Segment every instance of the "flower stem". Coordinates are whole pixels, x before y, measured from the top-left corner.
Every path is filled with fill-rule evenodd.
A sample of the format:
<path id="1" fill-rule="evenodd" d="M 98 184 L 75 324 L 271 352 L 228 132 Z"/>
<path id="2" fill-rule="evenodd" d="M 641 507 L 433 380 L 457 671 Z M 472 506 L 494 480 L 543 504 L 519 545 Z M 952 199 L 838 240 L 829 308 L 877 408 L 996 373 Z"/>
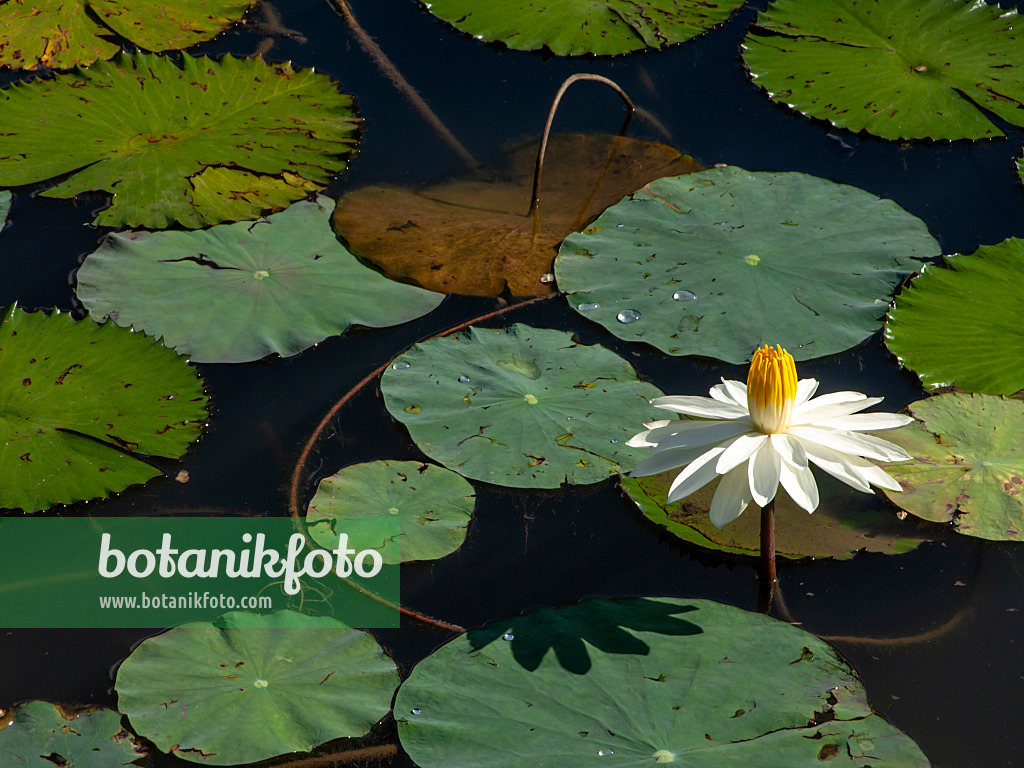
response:
<path id="1" fill-rule="evenodd" d="M 769 614 L 777 583 L 775 548 L 775 526 L 774 517 L 775 503 L 773 499 L 761 509 L 761 530 L 760 534 L 761 552 L 761 575 L 758 604 L 759 612 Z"/>

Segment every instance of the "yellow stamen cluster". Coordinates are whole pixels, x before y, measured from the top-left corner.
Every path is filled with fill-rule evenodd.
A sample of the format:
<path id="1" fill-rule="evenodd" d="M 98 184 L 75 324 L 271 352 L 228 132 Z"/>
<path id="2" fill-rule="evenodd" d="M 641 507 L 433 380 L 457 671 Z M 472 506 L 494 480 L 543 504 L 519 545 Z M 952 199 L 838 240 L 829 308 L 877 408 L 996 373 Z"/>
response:
<path id="1" fill-rule="evenodd" d="M 765 434 L 781 433 L 787 430 L 792 415 L 797 385 L 797 380 L 794 360 L 791 355 L 779 346 L 774 349 L 766 345 L 754 353 L 747 378 L 748 398 L 748 407 L 754 427 Z"/>

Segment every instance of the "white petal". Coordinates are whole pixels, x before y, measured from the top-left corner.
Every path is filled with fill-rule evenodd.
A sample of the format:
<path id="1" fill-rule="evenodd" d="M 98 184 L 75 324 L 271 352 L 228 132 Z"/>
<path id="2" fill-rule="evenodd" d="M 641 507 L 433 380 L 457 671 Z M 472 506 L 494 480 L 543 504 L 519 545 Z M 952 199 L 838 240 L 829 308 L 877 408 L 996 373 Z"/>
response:
<path id="1" fill-rule="evenodd" d="M 747 461 L 767 440 L 768 436 L 757 432 L 750 432 L 736 437 L 730 444 L 722 446 L 726 449 L 719 458 L 716 470 L 721 474 L 726 474 L 743 462 Z"/>
<path id="2" fill-rule="evenodd" d="M 799 415 L 794 414 L 791 424 L 815 424 L 824 420 L 846 416 L 881 402 L 884 398 L 876 397 L 874 398 L 864 398 L 858 401 L 818 406 L 811 408 L 806 404 Z"/>
<path id="3" fill-rule="evenodd" d="M 688 446 L 705 446 L 735 437 L 736 435 L 751 431 L 751 424 L 746 420 L 731 420 L 727 421 L 715 421 L 695 422 L 702 427 L 688 429 L 663 436 L 657 440 L 656 444 L 659 450 Z"/>
<path id="4" fill-rule="evenodd" d="M 860 409 L 855 405 L 868 399 L 865 394 L 849 391 L 843 391 L 826 394 L 800 403 L 794 403 L 794 418 L 803 416 L 810 411 L 827 406 L 850 404 L 852 408 L 846 412 L 851 413 Z"/>
<path id="5" fill-rule="evenodd" d="M 780 455 L 782 459 L 796 469 L 806 469 L 808 465 L 806 456 L 801 443 L 798 440 L 790 438 L 787 434 L 772 434 L 770 437 L 774 448 Z"/>
<path id="6" fill-rule="evenodd" d="M 862 478 L 871 484 L 894 491 L 902 492 L 903 488 L 898 481 L 883 470 L 877 466 L 869 462 L 865 461 L 866 466 L 857 468 Z"/>
<path id="7" fill-rule="evenodd" d="M 811 398 L 819 386 L 819 382 L 815 379 L 804 379 L 798 381 L 796 391 L 794 402 L 794 410 L 800 407 Z"/>
<path id="8" fill-rule="evenodd" d="M 747 388 L 745 383 L 732 380 L 727 380 L 723 378 L 720 383 L 711 388 L 710 393 L 711 397 L 721 402 L 734 404 L 742 407 L 746 410 L 747 404 Z"/>
<path id="9" fill-rule="evenodd" d="M 809 467 L 801 469 L 792 468 L 784 462 L 781 467 L 780 481 L 783 487 L 796 504 L 811 514 L 819 504 L 819 493 L 813 475 Z"/>
<path id="10" fill-rule="evenodd" d="M 864 414 L 856 414 L 821 420 L 815 420 L 814 426 L 853 431 L 879 431 L 898 428 L 914 421 L 912 417 L 898 414 L 882 413 L 868 413 Z"/>
<path id="11" fill-rule="evenodd" d="M 808 440 L 840 452 L 885 461 L 901 461 L 911 458 L 904 449 L 890 442 L 868 435 L 843 431 L 822 429 L 810 426 L 798 426 L 789 428 L 789 434 L 800 438 L 806 449 Z"/>
<path id="12" fill-rule="evenodd" d="M 734 419 L 748 416 L 747 408 L 732 404 L 722 403 L 708 397 L 690 396 L 668 396 L 652 399 L 651 405 L 684 414 L 706 418 L 719 419 Z"/>
<path id="13" fill-rule="evenodd" d="M 705 446 L 694 448 L 677 448 L 654 453 L 643 460 L 630 472 L 630 477 L 641 477 L 659 474 L 669 470 L 683 467 L 702 455 L 706 450 Z"/>
<path id="14" fill-rule="evenodd" d="M 779 485 L 782 460 L 770 442 L 766 441 L 750 460 L 748 464 L 748 472 L 752 497 L 759 506 L 763 507 L 775 497 Z"/>
<path id="15" fill-rule="evenodd" d="M 689 464 L 675 479 L 669 489 L 666 502 L 670 503 L 690 495 L 718 476 L 715 467 L 716 459 L 724 449 L 717 447 L 712 449 Z"/>
<path id="16" fill-rule="evenodd" d="M 715 493 L 710 509 L 710 520 L 717 528 L 722 529 L 725 525 L 739 517 L 752 500 L 745 466 L 738 466 L 724 476 Z"/>
<path id="17" fill-rule="evenodd" d="M 659 420 L 643 424 L 649 429 L 639 433 L 625 443 L 632 447 L 653 447 L 656 443 L 648 441 L 648 437 L 651 432 L 655 430 L 671 423 L 670 420 Z"/>
<path id="18" fill-rule="evenodd" d="M 857 457 L 848 456 L 816 443 L 806 442 L 802 444 L 809 460 L 832 476 L 857 489 L 864 492 L 870 492 L 870 485 L 860 475 L 856 468 L 851 465 L 851 460 Z"/>

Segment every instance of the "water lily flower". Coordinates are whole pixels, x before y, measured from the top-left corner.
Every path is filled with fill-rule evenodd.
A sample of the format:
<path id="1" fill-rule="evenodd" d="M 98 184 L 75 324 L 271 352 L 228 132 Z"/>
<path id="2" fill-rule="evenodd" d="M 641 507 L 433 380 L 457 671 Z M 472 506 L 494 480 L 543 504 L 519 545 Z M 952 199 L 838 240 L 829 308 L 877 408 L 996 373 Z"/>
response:
<path id="1" fill-rule="evenodd" d="M 897 428 L 914 420 L 909 416 L 884 413 L 856 413 L 883 400 L 847 390 L 812 398 L 819 384 L 815 379 L 797 380 L 794 359 L 784 349 L 765 346 L 754 353 L 746 384 L 724 379 L 710 390 L 711 397 L 669 396 L 651 400 L 653 406 L 686 415 L 692 419 L 654 421 L 627 443 L 635 447 L 650 447 L 652 455 L 639 463 L 631 476 L 646 476 L 685 466 L 671 485 L 667 501 L 672 503 L 693 493 L 718 476 L 723 476 L 710 507 L 710 521 L 720 529 L 739 516 L 752 500 L 763 508 L 774 499 L 780 483 L 797 505 L 812 513 L 820 503 L 810 463 L 859 490 L 869 493 L 871 484 L 896 491 L 902 490 L 898 482 L 868 459 L 893 462 L 912 458 L 899 446 L 866 433 Z"/>

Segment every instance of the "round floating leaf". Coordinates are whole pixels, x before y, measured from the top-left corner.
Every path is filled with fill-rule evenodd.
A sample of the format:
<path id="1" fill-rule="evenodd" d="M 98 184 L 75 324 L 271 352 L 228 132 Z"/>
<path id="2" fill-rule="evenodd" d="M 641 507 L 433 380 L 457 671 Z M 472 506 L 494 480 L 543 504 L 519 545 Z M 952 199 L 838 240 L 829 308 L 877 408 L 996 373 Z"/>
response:
<path id="1" fill-rule="evenodd" d="M 0 65 L 15 68 L 40 68 L 65 69 L 113 56 L 120 47 L 108 39 L 113 32 L 148 50 L 182 49 L 211 38 L 238 21 L 256 0 L 181 0 L 171 3 L 152 0 L 34 0 L 30 3 L 19 0 L 10 0 L 0 6 Z"/>
<path id="2" fill-rule="evenodd" d="M 328 223 L 327 197 L 317 202 L 302 202 L 260 221 L 217 226 L 204 231 L 111 234 L 77 271 L 77 295 L 94 318 L 113 317 L 117 324 L 163 337 L 165 343 L 199 362 L 246 362 L 274 353 L 290 357 L 355 323 L 376 327 L 399 324 L 433 310 L 443 296 L 391 281 L 361 264 L 338 242 Z"/>
<path id="3" fill-rule="evenodd" d="M 654 179 L 703 169 L 691 158 L 664 144 L 620 137 L 571 134 L 552 137 L 548 145 L 540 193 L 539 230 L 536 234 L 529 212 L 538 144 L 532 140 L 508 149 L 508 174 L 500 181 L 481 181 L 478 177 L 418 190 L 372 186 L 346 194 L 339 202 L 332 222 L 354 253 L 378 266 L 386 275 L 436 291 L 474 295 L 499 295 L 507 289 L 514 295 L 533 295 L 551 291 L 539 278 L 548 273 L 558 243 L 610 205 Z"/>
<path id="4" fill-rule="evenodd" d="M 582 232 L 565 239 L 555 263 L 556 279 L 575 309 L 627 341 L 643 341 L 673 355 L 701 355 L 741 364 L 762 344 L 782 344 L 798 361 L 836 353 L 854 346 L 878 330 L 892 291 L 904 276 L 920 268 L 915 259 L 939 254 L 939 247 L 922 222 L 892 202 L 858 189 L 800 173 L 753 173 L 731 166 L 653 182 L 608 210 Z"/>
<path id="5" fill-rule="evenodd" d="M 162 471 L 132 454 L 177 458 L 198 438 L 207 417 L 207 401 L 200 378 L 186 361 L 151 338 L 107 324 L 100 325 L 88 319 L 76 322 L 67 314 L 27 313 L 12 306 L 0 326 L 0 478 L 0 507 L 37 511 L 56 504 L 103 496 L 161 475 Z"/>
<path id="6" fill-rule="evenodd" d="M 913 403 L 907 409 L 918 421 L 886 434 L 886 439 L 904 447 L 915 461 L 889 464 L 885 468 L 903 487 L 903 493 L 885 492 L 892 502 L 916 516 L 935 522 L 953 522 L 960 533 L 992 540 L 1021 540 L 1024 533 L 1024 499 L 1021 495 L 1024 473 L 1024 402 L 988 395 L 944 394 Z"/>
<path id="7" fill-rule="evenodd" d="M 181 64 L 155 54 L 126 55 L 66 74 L 14 85 L 0 92 L 4 126 L 0 141 L 0 185 L 12 186 L 39 182 L 66 174 L 71 176 L 42 194 L 65 199 L 93 189 L 115 193 L 111 206 L 96 216 L 97 225 L 161 228 L 176 222 L 192 229 L 233 219 L 251 219 L 283 207 L 326 185 L 345 165 L 345 158 L 355 142 L 358 125 L 352 98 L 340 93 L 329 76 L 257 59 L 182 57 Z"/>
<path id="8" fill-rule="evenodd" d="M 388 540 L 380 550 L 386 563 L 393 563 L 437 559 L 455 551 L 464 541 L 475 503 L 475 494 L 470 484 L 458 474 L 443 468 L 414 461 L 377 461 L 350 466 L 321 481 L 305 516 L 312 538 L 325 548 L 335 548 L 338 540 L 334 527 L 351 535 L 361 522 L 394 515 L 399 517 L 401 528 L 400 540 Z"/>
<path id="9" fill-rule="evenodd" d="M 107 708 L 90 708 L 73 713 L 67 713 L 56 705 L 43 701 L 29 701 L 2 714 L 0 725 L 0 763 L 6 768 L 52 768 L 56 765 L 71 768 L 112 768 L 132 765 L 147 753 L 121 725 L 121 714 Z"/>
<path id="10" fill-rule="evenodd" d="M 975 139 L 1005 135 L 982 111 L 982 107 L 1014 125 L 1024 125 L 1024 39 L 1020 15 L 991 3 L 942 0 L 888 0 L 884 2 L 776 0 L 760 16 L 746 39 L 744 58 L 751 72 L 773 100 L 852 131 L 864 130 L 885 138 Z"/>
<path id="11" fill-rule="evenodd" d="M 915 548 L 923 541 L 918 531 L 908 531 L 908 525 L 894 519 L 890 508 L 882 509 L 877 497 L 859 492 L 818 473 L 816 477 L 822 501 L 813 514 L 808 514 L 781 491 L 776 497 L 776 551 L 780 556 L 848 559 L 861 550 L 899 555 Z M 760 516 L 755 505 L 721 531 L 710 523 L 709 512 L 712 499 L 719 483 L 717 479 L 682 501 L 665 504 L 669 487 L 680 471 L 639 478 L 620 477 L 620 485 L 645 516 L 684 540 L 706 548 L 737 554 L 756 556 L 760 550 Z"/>
<path id="12" fill-rule="evenodd" d="M 979 247 L 973 254 L 945 256 L 945 268 L 928 266 L 897 297 L 886 321 L 885 342 L 903 365 L 914 371 L 926 386 L 934 388 L 955 384 L 963 390 L 993 394 L 1011 394 L 1024 388 L 1024 306 L 1020 298 L 1024 293 L 1024 240 L 1011 238 L 999 244 Z"/>
<path id="13" fill-rule="evenodd" d="M 725 21 L 743 3 L 739 0 L 554 0 L 539 3 L 528 0 L 489 0 L 486 4 L 473 0 L 432 0 L 424 3 L 430 11 L 462 31 L 489 42 L 498 41 L 516 50 L 538 50 L 545 47 L 557 55 L 612 54 L 662 47 L 690 39 Z"/>
<path id="14" fill-rule="evenodd" d="M 597 482 L 635 465 L 647 451 L 625 445 L 635 430 L 630 426 L 650 417 L 649 399 L 663 394 L 655 386 L 637 380 L 632 365 L 603 347 L 577 345 L 568 333 L 519 325 L 501 330 L 475 329 L 416 345 L 383 374 L 381 388 L 389 412 L 408 427 L 411 436 L 425 454 L 466 477 L 506 486 L 555 488 L 564 482 L 582 484 Z"/>
<path id="15" fill-rule="evenodd" d="M 615 600 L 587 600 L 566 609 L 537 609 L 517 619 L 495 622 L 455 639 L 418 664 L 398 692 L 395 709 L 402 746 L 421 768 L 510 768 L 531 765 L 572 768 L 590 766 L 639 766 L 673 763 L 693 768 L 754 765 L 765 768 L 827 765 L 857 767 L 875 764 L 893 768 L 927 768 L 929 762 L 908 737 L 872 712 L 852 668 L 836 651 L 809 633 L 765 616 L 706 601 L 665 598 L 635 598 Z"/>
<path id="16" fill-rule="evenodd" d="M 396 666 L 369 633 L 345 627 L 336 620 L 284 611 L 266 616 L 230 613 L 214 622 L 192 622 L 142 642 L 118 669 L 115 685 L 120 709 L 128 716 L 135 730 L 163 750 L 190 761 L 213 765 L 231 765 L 253 762 L 290 752 L 306 751 L 335 738 L 361 736 L 388 712 L 399 677 Z"/>

